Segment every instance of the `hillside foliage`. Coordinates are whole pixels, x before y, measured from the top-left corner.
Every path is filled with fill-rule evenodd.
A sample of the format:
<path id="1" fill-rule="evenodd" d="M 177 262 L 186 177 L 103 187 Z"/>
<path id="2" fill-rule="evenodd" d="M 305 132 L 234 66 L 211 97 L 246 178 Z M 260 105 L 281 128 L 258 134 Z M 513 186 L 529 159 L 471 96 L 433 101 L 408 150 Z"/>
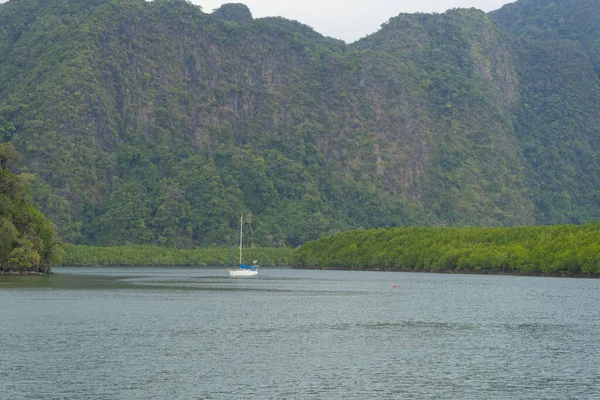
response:
<path id="1" fill-rule="evenodd" d="M 515 134 L 522 150 L 536 212 L 536 222 L 541 224 L 576 223 L 600 220 L 600 74 L 600 19 L 597 12 L 598 2 L 591 0 L 567 0 L 563 1 L 537 0 L 521 0 L 492 13 L 492 17 L 505 27 L 513 37 L 512 50 L 521 85 L 521 94 L 515 114 Z"/>
<path id="2" fill-rule="evenodd" d="M 246 215 L 248 244 L 261 247 L 295 247 L 319 237 L 353 229 L 411 225 L 434 226 L 507 226 L 587 222 L 600 220 L 600 99 L 598 81 L 597 13 L 581 13 L 590 0 L 570 0 L 567 8 L 546 0 L 521 0 L 489 15 L 474 9 L 454 9 L 442 14 L 402 14 L 390 19 L 379 31 L 352 44 L 325 37 L 299 22 L 278 18 L 254 19 L 246 6 L 232 3 L 209 13 L 183 0 L 13 0 L 0 5 L 0 142 L 11 143 L 22 155 L 19 166 L 28 169 L 35 204 L 56 224 L 61 238 L 70 243 L 97 246 L 148 245 L 186 249 L 234 244 L 240 213 Z M 552 23 L 560 12 L 564 28 Z"/>
<path id="3" fill-rule="evenodd" d="M 137 245 L 106 247 L 99 247 L 80 245 L 65 244 L 63 257 L 58 265 L 67 266 L 221 266 L 225 267 L 237 264 L 239 255 L 237 248 L 226 248 L 218 247 L 212 248 L 178 249 L 167 247 L 143 245 Z M 291 266 L 294 260 L 294 248 L 245 248 L 243 254 L 243 263 L 251 263 L 254 259 L 262 266 Z"/>

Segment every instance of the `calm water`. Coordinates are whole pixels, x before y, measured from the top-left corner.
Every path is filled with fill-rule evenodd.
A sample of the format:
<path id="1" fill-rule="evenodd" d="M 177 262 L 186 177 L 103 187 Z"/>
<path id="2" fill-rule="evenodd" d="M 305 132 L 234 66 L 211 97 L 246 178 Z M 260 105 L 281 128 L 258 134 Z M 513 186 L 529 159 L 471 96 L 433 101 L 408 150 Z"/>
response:
<path id="1" fill-rule="evenodd" d="M 259 278 L 229 279 L 223 269 L 126 269 L 57 268 L 52 277 L 0 277 L 0 398 L 5 399 L 352 399 L 600 399 L 600 280 L 517 277 L 262 269 Z"/>

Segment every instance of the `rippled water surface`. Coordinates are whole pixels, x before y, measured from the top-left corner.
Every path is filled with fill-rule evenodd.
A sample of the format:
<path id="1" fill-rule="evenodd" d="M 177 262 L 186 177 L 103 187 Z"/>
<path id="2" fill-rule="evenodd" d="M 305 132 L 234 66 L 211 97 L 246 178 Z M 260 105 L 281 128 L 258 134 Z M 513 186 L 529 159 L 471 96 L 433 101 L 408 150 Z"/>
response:
<path id="1" fill-rule="evenodd" d="M 0 399 L 282 399 L 305 398 L 332 399 L 394 399 L 415 398 L 448 399 L 600 399 L 600 280 L 519 277 L 262 269 L 258 278 L 229 278 L 223 268 L 137 268 L 56 268 L 56 275 L 47 277 L 0 277 Z"/>

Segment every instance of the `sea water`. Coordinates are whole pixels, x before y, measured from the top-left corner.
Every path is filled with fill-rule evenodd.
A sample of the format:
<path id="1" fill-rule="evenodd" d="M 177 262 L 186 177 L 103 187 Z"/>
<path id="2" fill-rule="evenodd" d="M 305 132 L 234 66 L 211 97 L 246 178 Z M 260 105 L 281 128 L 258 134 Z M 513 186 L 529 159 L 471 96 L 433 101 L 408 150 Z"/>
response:
<path id="1" fill-rule="evenodd" d="M 600 399 L 600 280 L 501 276 L 293 270 L 261 268 L 259 276 L 251 278 L 229 278 L 224 268 L 56 268 L 54 276 L 0 277 L 0 399 L 428 399 Z"/>

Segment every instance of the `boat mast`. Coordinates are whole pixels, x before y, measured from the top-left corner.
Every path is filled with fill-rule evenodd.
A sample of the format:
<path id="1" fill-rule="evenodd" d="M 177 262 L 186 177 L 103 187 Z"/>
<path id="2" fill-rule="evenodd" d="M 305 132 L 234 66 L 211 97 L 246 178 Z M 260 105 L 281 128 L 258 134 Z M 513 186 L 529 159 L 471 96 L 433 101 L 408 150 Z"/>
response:
<path id="1" fill-rule="evenodd" d="M 239 247 L 240 251 L 240 259 L 239 263 L 241 266 L 242 262 L 242 235 L 243 219 L 243 215 L 242 213 L 240 220 L 240 243 Z"/>

